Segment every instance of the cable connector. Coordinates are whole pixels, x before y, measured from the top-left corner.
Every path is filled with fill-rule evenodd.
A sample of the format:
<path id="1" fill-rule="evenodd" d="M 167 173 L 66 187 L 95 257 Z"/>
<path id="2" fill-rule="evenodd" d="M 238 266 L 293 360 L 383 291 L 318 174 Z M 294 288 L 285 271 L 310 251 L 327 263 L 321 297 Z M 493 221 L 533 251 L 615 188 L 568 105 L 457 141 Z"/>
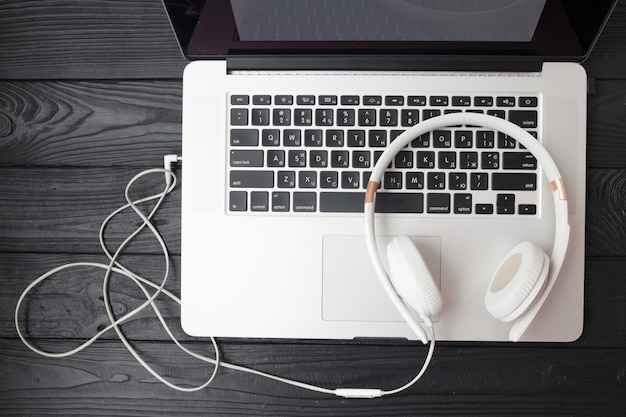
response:
<path id="1" fill-rule="evenodd" d="M 182 156 L 175 154 L 167 154 L 169 155 L 164 155 L 164 169 L 171 172 L 172 170 L 172 166 L 173 164 L 182 162 Z M 172 178 L 170 174 L 166 173 L 165 175 L 167 187 L 171 186 L 172 180 Z"/>

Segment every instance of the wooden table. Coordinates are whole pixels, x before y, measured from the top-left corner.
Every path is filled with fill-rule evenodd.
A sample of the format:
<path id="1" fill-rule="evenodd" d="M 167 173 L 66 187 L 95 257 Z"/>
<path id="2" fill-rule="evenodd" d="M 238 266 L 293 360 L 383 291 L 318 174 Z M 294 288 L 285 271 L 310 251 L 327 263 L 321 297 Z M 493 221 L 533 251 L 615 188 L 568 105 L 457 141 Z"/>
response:
<path id="1" fill-rule="evenodd" d="M 18 295 L 35 277 L 65 262 L 105 261 L 96 238 L 100 222 L 114 209 L 124 203 L 123 189 L 127 181 L 142 169 L 162 165 L 162 154 L 181 152 L 181 80 L 184 63 L 159 0 L 27 1 L 4 0 L 0 5 L 0 335 L 0 415 L 134 415 L 258 415 L 277 416 L 322 415 L 626 415 L 626 85 L 626 1 L 619 5 L 586 66 L 590 78 L 588 140 L 585 317 L 584 335 L 572 344 L 440 343 L 424 380 L 403 394 L 376 400 L 345 400 L 306 391 L 233 371 L 221 370 L 212 387 L 196 393 L 179 393 L 163 386 L 138 365 L 112 333 L 72 358 L 50 359 L 35 355 L 18 340 L 12 319 Z M 270 340 L 220 340 L 224 360 L 323 386 L 397 386 L 411 377 L 419 366 L 424 350 L 416 343 Z M 26 330 L 39 346 L 56 351 L 70 349 L 107 324 L 101 298 L 101 271 L 81 268 L 65 272 L 39 290 L 25 305 Z M 149 310 L 122 326 L 151 363 L 176 382 L 201 382 L 212 370 L 181 354 L 168 339 Z M 155 219 L 167 242 L 175 268 L 168 287 L 177 292 L 180 276 L 180 193 L 175 190 Z M 156 243 L 146 234 L 130 246 L 124 262 L 149 276 L 159 277 L 164 263 Z M 113 296 L 115 314 L 124 314 L 142 301 L 138 289 L 118 276 Z M 178 327 L 179 307 L 172 302 L 159 303 L 177 335 L 193 348 L 210 354 L 209 341 L 186 337 Z M 113 248 L 138 221 L 130 214 L 111 225 L 106 234 Z M 145 184 L 137 192 L 147 192 L 154 184 Z"/>

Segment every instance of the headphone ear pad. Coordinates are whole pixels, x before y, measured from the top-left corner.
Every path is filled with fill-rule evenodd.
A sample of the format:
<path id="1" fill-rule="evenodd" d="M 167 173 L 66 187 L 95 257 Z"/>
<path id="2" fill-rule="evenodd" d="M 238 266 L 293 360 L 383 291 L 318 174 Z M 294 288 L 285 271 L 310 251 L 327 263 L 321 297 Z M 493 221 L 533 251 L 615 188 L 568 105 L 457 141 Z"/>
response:
<path id="1" fill-rule="evenodd" d="M 492 316 L 504 322 L 512 321 L 521 315 L 532 303 L 540 293 L 546 281 L 550 262 L 548 256 L 537 246 L 529 242 L 522 242 L 511 250 L 499 265 L 490 282 L 485 297 L 485 306 Z"/>
<path id="2" fill-rule="evenodd" d="M 410 238 L 406 236 L 395 237 L 387 246 L 387 254 L 390 272 L 390 279 L 396 291 L 402 300 L 422 318 L 430 317 L 439 313 L 442 307 L 442 301 L 440 293 L 421 255 Z"/>

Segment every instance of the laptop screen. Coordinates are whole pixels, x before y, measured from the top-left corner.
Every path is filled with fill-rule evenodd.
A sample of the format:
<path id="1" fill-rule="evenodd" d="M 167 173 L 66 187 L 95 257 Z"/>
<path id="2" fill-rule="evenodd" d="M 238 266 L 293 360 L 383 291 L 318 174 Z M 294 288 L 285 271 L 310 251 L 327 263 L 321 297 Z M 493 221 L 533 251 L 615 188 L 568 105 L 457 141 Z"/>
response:
<path id="1" fill-rule="evenodd" d="M 474 0 L 470 2 L 442 0 L 163 0 L 184 54 L 188 59 L 239 58 L 249 63 L 278 58 L 316 57 L 318 61 L 341 57 L 368 57 L 375 60 L 392 57 L 452 57 L 456 56 L 526 58 L 559 61 L 582 61 L 588 53 L 614 5 L 614 0 L 575 1 L 545 0 Z"/>

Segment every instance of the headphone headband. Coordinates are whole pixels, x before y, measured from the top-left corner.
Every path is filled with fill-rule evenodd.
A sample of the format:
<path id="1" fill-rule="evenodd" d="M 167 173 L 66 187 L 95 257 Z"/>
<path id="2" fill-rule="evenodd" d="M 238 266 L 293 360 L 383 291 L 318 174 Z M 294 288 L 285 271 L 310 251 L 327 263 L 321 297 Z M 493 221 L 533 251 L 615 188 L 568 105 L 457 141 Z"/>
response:
<path id="1" fill-rule="evenodd" d="M 383 174 L 397 153 L 417 137 L 434 130 L 451 126 L 462 125 L 483 126 L 503 133 L 517 140 L 536 158 L 552 187 L 555 206 L 556 221 L 554 242 L 550 259 L 550 271 L 545 290 L 533 305 L 517 319 L 510 332 L 509 339 L 513 341 L 519 340 L 539 310 L 553 286 L 564 259 L 569 238 L 567 198 L 563 181 L 556 165 L 547 151 L 535 138 L 522 128 L 506 120 L 493 116 L 464 112 L 437 116 L 419 123 L 403 132 L 387 147 L 378 160 L 370 177 L 365 197 L 366 243 L 375 270 L 388 295 L 405 320 L 423 342 L 427 344 L 427 334 L 395 291 L 381 260 L 376 241 L 375 224 L 375 197 Z"/>

